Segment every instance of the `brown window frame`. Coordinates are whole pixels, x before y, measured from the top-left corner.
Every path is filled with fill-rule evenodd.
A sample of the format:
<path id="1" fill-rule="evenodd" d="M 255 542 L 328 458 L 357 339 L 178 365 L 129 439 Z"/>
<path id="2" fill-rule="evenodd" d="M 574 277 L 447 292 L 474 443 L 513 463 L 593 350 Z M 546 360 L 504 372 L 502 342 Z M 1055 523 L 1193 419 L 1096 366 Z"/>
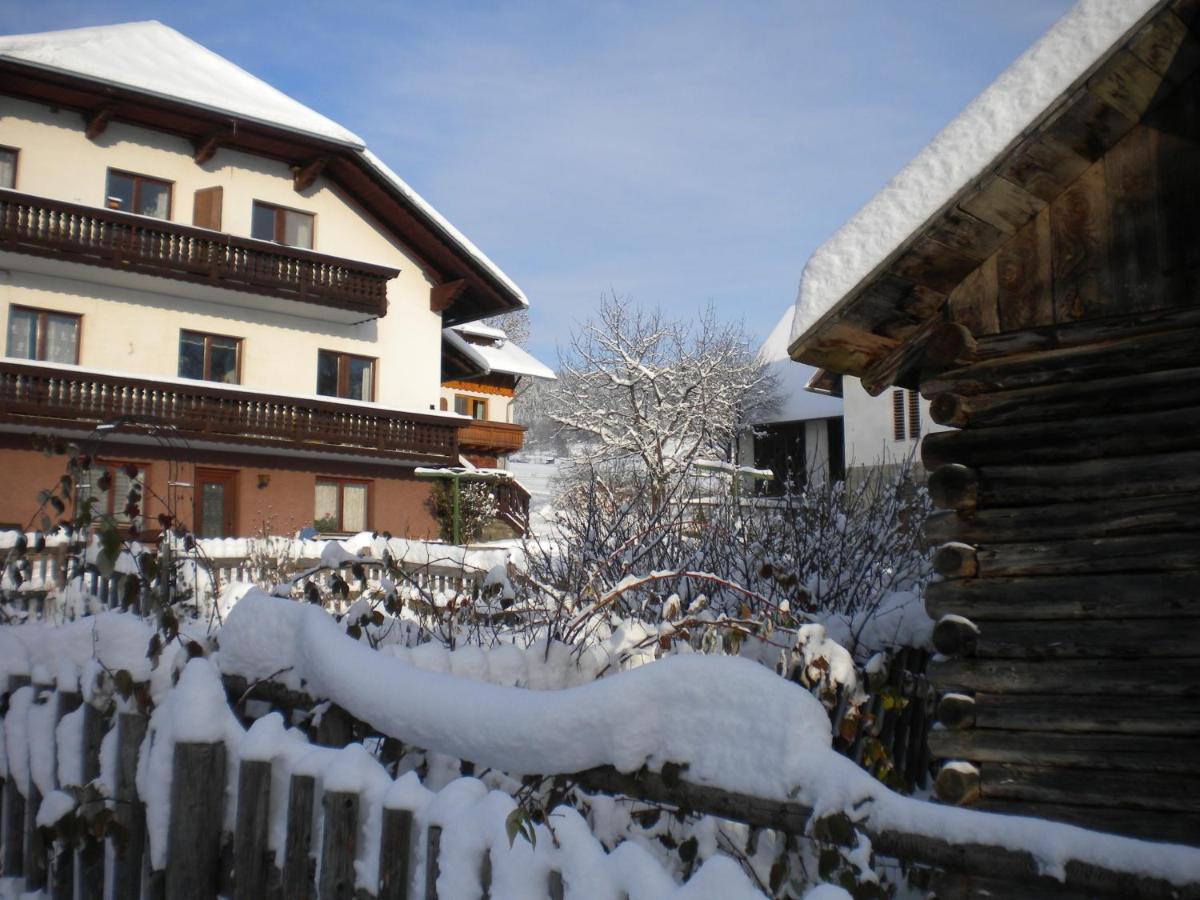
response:
<path id="1" fill-rule="evenodd" d="M 330 531 L 319 531 L 319 533 L 349 533 L 345 527 L 344 516 L 344 490 L 347 485 L 362 486 L 366 488 L 366 497 L 364 505 L 364 517 L 363 530 L 371 530 L 373 482 L 369 480 L 349 478 L 327 477 L 322 476 L 316 478 L 314 482 L 314 506 L 313 527 L 316 528 L 317 519 L 315 506 L 316 502 L 316 489 L 322 485 L 337 485 L 337 505 L 336 528 Z"/>
<path id="2" fill-rule="evenodd" d="M 465 394 L 460 394 L 456 393 L 454 396 L 456 406 L 459 399 L 467 401 L 468 407 L 471 408 L 476 404 L 481 404 L 483 408 L 483 415 L 480 419 L 474 416 L 473 412 L 464 413 L 474 421 L 489 421 L 490 404 L 488 399 Z M 458 414 L 463 415 L 463 413 Z"/>
<path id="3" fill-rule="evenodd" d="M 242 385 L 242 363 L 243 355 L 242 350 L 243 338 L 237 336 L 198 331 L 191 329 L 180 329 L 180 342 L 186 334 L 204 338 L 204 357 L 203 368 L 204 374 L 201 378 L 188 380 L 197 380 L 219 384 L 226 384 L 230 382 L 216 381 L 211 377 L 211 348 L 210 339 L 214 338 L 232 341 L 236 344 L 235 382 L 233 384 Z M 182 351 L 179 355 L 182 359 Z M 189 377 L 181 375 L 178 377 Z"/>
<path id="4" fill-rule="evenodd" d="M 9 318 L 14 310 L 38 314 L 37 339 L 37 345 L 35 349 L 35 356 L 28 361 L 47 362 L 45 354 L 46 330 L 46 316 L 51 315 L 75 319 L 77 323 L 77 336 L 73 364 L 78 366 L 80 358 L 80 350 L 83 335 L 82 314 L 47 309 L 16 304 L 10 304 L 9 309 Z M 6 356 L 8 351 L 7 341 L 11 322 L 6 324 L 5 336 Z"/>
<path id="5" fill-rule="evenodd" d="M 15 190 L 17 187 L 17 182 L 20 165 L 20 160 L 21 152 L 20 148 L 4 145 L 0 145 L 0 153 L 7 152 L 13 154 L 13 176 L 12 183 L 7 189 Z M 0 188 L 5 188 L 1 184 Z"/>
<path id="6" fill-rule="evenodd" d="M 340 399 L 354 399 L 349 396 L 349 367 L 348 362 L 353 359 L 369 361 L 371 365 L 371 399 L 357 402 L 376 402 L 378 373 L 378 358 L 341 351 L 318 349 L 318 396 L 328 396 Z M 337 395 L 320 394 L 319 387 L 320 358 L 322 354 L 328 354 L 337 357 Z"/>
<path id="7" fill-rule="evenodd" d="M 316 214 L 311 212 L 265 201 L 252 200 L 252 210 L 251 229 L 253 229 L 253 217 L 254 207 L 260 207 L 274 211 L 274 224 L 272 242 L 285 246 L 297 246 L 301 249 L 316 249 Z M 284 239 L 286 232 L 286 226 L 285 221 L 287 212 L 308 217 L 311 223 L 310 231 L 312 236 L 311 246 L 307 247 L 288 244 Z M 262 237 L 254 239 L 264 240 Z"/>
<path id="8" fill-rule="evenodd" d="M 132 203 L 132 209 L 119 211 L 139 215 L 145 215 L 136 212 L 139 204 L 142 181 L 153 182 L 167 187 L 168 202 L 167 213 L 161 221 L 169 221 L 173 220 L 174 204 L 174 192 L 175 182 L 165 179 L 125 170 L 109 167 L 106 171 L 105 194 L 105 207 L 111 209 L 118 209 L 109 204 L 108 178 L 113 174 L 126 176 L 134 179 L 134 189 Z M 147 218 L 159 218 L 153 216 Z"/>

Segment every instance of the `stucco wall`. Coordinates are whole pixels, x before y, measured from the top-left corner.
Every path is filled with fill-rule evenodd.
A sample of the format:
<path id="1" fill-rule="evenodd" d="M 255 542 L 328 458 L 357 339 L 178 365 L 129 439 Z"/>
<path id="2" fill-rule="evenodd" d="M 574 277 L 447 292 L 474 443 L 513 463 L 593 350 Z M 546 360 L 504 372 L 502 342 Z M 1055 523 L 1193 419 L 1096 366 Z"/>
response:
<path id="1" fill-rule="evenodd" d="M 855 467 L 898 464 L 917 452 L 918 438 L 895 441 L 893 435 L 892 394 L 890 389 L 877 397 L 871 397 L 863 388 L 859 379 L 848 376 L 843 379 L 843 396 L 845 421 L 846 465 L 848 470 Z M 922 435 L 935 431 L 945 430 L 930 419 L 928 402 L 920 398 L 920 426 Z"/>
<path id="2" fill-rule="evenodd" d="M 114 122 L 94 142 L 84 136 L 80 114 L 0 96 L 0 143 L 20 150 L 15 188 L 19 191 L 99 207 L 104 205 L 107 168 L 113 167 L 174 182 L 171 221 L 191 225 L 194 191 L 215 186 L 223 187 L 222 230 L 249 238 L 252 203 L 258 200 L 315 214 L 315 251 L 401 269 L 388 286 L 388 314 L 380 320 L 356 326 L 340 325 L 304 317 L 303 307 L 288 315 L 199 301 L 167 280 L 144 276 L 145 291 L 118 289 L 93 283 L 86 266 L 63 267 L 73 281 L 23 273 L 19 254 L 6 260 L 12 275 L 0 290 L 0 317 L 7 323 L 7 305 L 15 302 L 85 314 L 81 364 L 144 374 L 177 374 L 179 328 L 194 328 L 243 338 L 243 385 L 299 393 L 315 393 L 317 349 L 332 349 L 378 357 L 376 400 L 387 405 L 422 410 L 436 407 L 440 394 L 440 317 L 429 310 L 430 283 L 413 257 L 326 178 L 319 176 L 313 186 L 299 194 L 292 188 L 292 175 L 286 164 L 222 148 L 204 165 L 194 163 L 192 145 L 182 138 Z"/>

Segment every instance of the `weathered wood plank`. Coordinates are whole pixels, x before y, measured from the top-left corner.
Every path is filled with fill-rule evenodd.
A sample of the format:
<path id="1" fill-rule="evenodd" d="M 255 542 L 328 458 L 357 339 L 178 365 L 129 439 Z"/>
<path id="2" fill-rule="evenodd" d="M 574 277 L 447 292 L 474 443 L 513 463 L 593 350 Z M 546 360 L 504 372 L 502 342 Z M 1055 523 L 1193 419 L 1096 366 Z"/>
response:
<path id="1" fill-rule="evenodd" d="M 1046 325 L 1054 322 L 1051 229 L 1051 211 L 1047 207 L 1023 226 L 996 255 L 997 310 L 999 331 L 1011 331 Z"/>
<path id="2" fill-rule="evenodd" d="M 313 813 L 315 798 L 315 780 L 313 776 L 293 774 L 290 779 L 287 818 L 283 880 L 284 895 L 291 900 L 310 900 L 314 895 L 314 868 L 311 856 L 312 844 Z"/>
<path id="3" fill-rule="evenodd" d="M 1113 55 L 1088 81 L 1086 89 L 1133 121 L 1140 121 L 1155 100 L 1162 84 L 1162 76 L 1128 51 L 1122 50 Z"/>
<path id="4" fill-rule="evenodd" d="M 965 510 L 936 510 L 924 521 L 923 532 L 926 541 L 933 545 L 954 541 L 975 544 L 1109 537 L 1194 531 L 1200 531 L 1200 493 L 1180 493 L 1166 496 L 1132 497 L 1106 501 L 1054 504 L 1042 506 Z"/>
<path id="5" fill-rule="evenodd" d="M 948 211 L 935 222 L 929 234 L 932 239 L 956 251 L 962 255 L 980 262 L 990 257 L 1000 246 L 1006 236 L 1006 232 L 960 208 L 955 208 Z"/>
<path id="6" fill-rule="evenodd" d="M 967 759 L 974 763 L 999 763 L 1033 766 L 1088 768 L 1133 772 L 1194 774 L 1195 741 L 1190 738 L 1154 737 L 1143 735 L 1060 733 L 1041 731 L 1013 731 L 977 729 L 935 730 L 929 733 L 930 750 L 937 759 Z"/>
<path id="7" fill-rule="evenodd" d="M 409 810 L 395 809 L 384 807 L 381 842 L 379 900 L 409 900 L 411 874 L 415 832 L 413 813 Z"/>
<path id="8" fill-rule="evenodd" d="M 440 873 L 440 848 L 442 828 L 436 825 L 430 825 L 427 829 L 425 862 L 425 900 L 437 900 L 438 896 L 437 883 Z"/>
<path id="9" fill-rule="evenodd" d="M 1121 574 L 969 579 L 939 582 L 927 586 L 925 596 L 926 611 L 935 618 L 950 614 L 960 614 L 979 624 L 988 621 L 1020 619 L 1092 619 L 1200 617 L 1200 573 L 1190 572 L 1134 573 Z"/>
<path id="10" fill-rule="evenodd" d="M 1169 774 L 1058 767 L 1021 766 L 986 762 L 980 766 L 982 795 L 986 798 L 1021 800 L 1052 803 L 1069 803 L 1131 809 L 1170 810 L 1193 814 L 1200 806 L 1200 777 L 1173 773 Z"/>
<path id="11" fill-rule="evenodd" d="M 979 632 L 955 632 L 953 619 L 938 623 L 934 631 L 935 647 L 944 655 L 962 655 L 980 658 L 1040 659 L 1095 658 L 1140 658 L 1158 655 L 1167 657 L 1194 656 L 1200 658 L 1200 629 L 1194 619 L 1161 618 L 1140 620 L 1032 620 L 994 621 L 975 624 Z M 1013 611 L 1018 617 L 1021 613 L 1018 606 Z"/>
<path id="12" fill-rule="evenodd" d="M 29 781 L 29 787 L 25 800 L 25 829 L 23 875 L 26 890 L 39 892 L 47 888 L 49 869 L 48 860 L 50 848 L 47 843 L 45 833 L 37 827 L 36 821 L 43 797 L 42 793 L 31 773 Z M 53 685 L 34 683 L 32 687 L 34 695 L 31 711 L 34 705 L 43 707 L 55 703 Z"/>
<path id="13" fill-rule="evenodd" d="M 895 339 L 871 333 L 842 322 L 833 322 L 823 330 L 820 336 L 807 344 L 801 358 L 810 365 L 835 371 L 859 374 L 866 370 L 873 362 L 890 352 L 898 343 Z"/>
<path id="14" fill-rule="evenodd" d="M 977 261 L 934 239 L 927 237 L 918 241 L 892 265 L 891 272 L 899 277 L 928 287 L 944 295 L 949 294 L 966 275 L 976 267 Z"/>
<path id="15" fill-rule="evenodd" d="M 1129 44 L 1130 52 L 1169 83 L 1177 85 L 1185 82 L 1200 64 L 1200 41 L 1191 35 L 1186 24 L 1172 12 L 1164 10 L 1142 29 Z"/>
<path id="16" fill-rule="evenodd" d="M 105 843 L 88 835 L 74 862 L 82 900 L 102 900 L 106 881 Z M 83 707 L 83 742 L 82 777 L 85 785 L 100 776 L 100 748 L 107 727 L 103 714 L 90 703 L 85 703 Z"/>
<path id="17" fill-rule="evenodd" d="M 68 842 L 56 840 L 53 847 L 50 871 L 51 893 L 52 900 L 75 900 L 75 892 L 74 847 Z M 60 723 L 64 716 L 78 709 L 82 704 L 82 695 L 77 692 L 59 691 L 57 695 L 57 709 L 56 718 Z M 61 747 L 56 747 L 56 752 L 63 753 Z M 124 900 L 120 896 L 114 900 Z"/>
<path id="18" fill-rule="evenodd" d="M 1200 206 L 1200 92 L 1195 79 L 1190 79 L 1170 99 L 1152 112 L 1146 123 L 1155 130 L 1157 151 L 1156 176 L 1159 188 L 1157 197 L 1160 268 L 1164 275 L 1166 295 L 1177 303 L 1195 306 L 1200 299 L 1200 227 L 1195 212 Z"/>
<path id="19" fill-rule="evenodd" d="M 1200 448 L 1200 406 L 1102 416 L 1072 421 L 1034 423 L 974 428 L 966 430 L 934 432 L 924 436 L 921 445 L 921 459 L 926 468 L 932 471 L 944 465 L 955 463 L 976 467 L 1005 463 L 1016 458 L 1027 464 L 1066 462 L 1112 457 L 1169 453 Z"/>
<path id="20" fill-rule="evenodd" d="M 963 210 L 1003 232 L 1013 234 L 1047 205 L 1046 201 L 1032 194 L 1019 185 L 1005 178 L 993 175 L 983 178 L 976 190 L 965 197 L 958 205 Z"/>
<path id="21" fill-rule="evenodd" d="M 323 797 L 322 859 L 318 893 L 320 900 L 353 900 L 355 892 L 355 871 L 354 864 L 357 848 L 359 806 L 360 800 L 358 794 L 346 792 L 326 792 Z"/>
<path id="22" fill-rule="evenodd" d="M 1112 292 L 1121 302 L 1124 309 L 1137 311 L 1172 305 L 1176 300 L 1168 296 L 1161 273 L 1158 229 L 1159 217 L 1155 158 L 1157 150 L 1154 129 L 1139 124 L 1105 156 L 1105 181 L 1108 196 L 1110 229 L 1109 253 L 1112 267 Z"/>
<path id="23" fill-rule="evenodd" d="M 926 676 L 942 690 L 1041 694 L 1056 692 L 1066 695 L 1092 694 L 1106 692 L 1126 696 L 1140 695 L 1147 698 L 1200 696 L 1200 660 L 1176 658 L 1030 661 L 1019 660 L 967 659 L 931 660 Z"/>
<path id="24" fill-rule="evenodd" d="M 1110 225 L 1106 188 L 1104 161 L 1099 161 L 1093 165 L 1050 204 L 1050 217 L 1053 270 L 1054 321 L 1065 322 L 1121 312 L 1120 299 L 1114 296 L 1108 257 Z"/>
<path id="25" fill-rule="evenodd" d="M 997 170 L 999 175 L 1019 185 L 1032 194 L 1050 203 L 1084 172 L 1090 164 L 1087 158 L 1076 153 L 1068 146 L 1061 143 L 1048 134 L 1036 132 L 1026 138 L 1022 145 L 1007 155 Z"/>
<path id="26" fill-rule="evenodd" d="M 1059 113 L 1044 128 L 1045 134 L 1082 157 L 1093 162 L 1099 159 L 1125 135 L 1136 123 L 1085 89 L 1081 87 L 1060 109 Z"/>
<path id="27" fill-rule="evenodd" d="M 165 883 L 165 900 L 211 900 L 218 895 L 226 765 L 226 749 L 223 743 L 198 743 L 180 742 L 175 745 L 172 775 L 170 820 L 167 838 L 167 863 Z"/>
<path id="28" fill-rule="evenodd" d="M 1149 456 L 1121 457 L 1051 465 L 990 466 L 978 468 L 980 506 L 1032 505 L 1148 495 L 1200 490 L 1200 452 L 1190 451 Z"/>
<path id="29" fill-rule="evenodd" d="M 1017 390 L 967 396 L 947 393 L 934 395 L 930 401 L 930 415 L 935 423 L 962 428 L 1003 426 L 1040 422 L 1056 422 L 1200 405 L 1200 368 L 1186 368 L 1092 381 L 1047 385 Z"/>
<path id="30" fill-rule="evenodd" d="M 137 794 L 136 777 L 139 751 L 147 729 L 147 719 L 137 713 L 119 713 L 117 719 L 117 762 L 114 817 L 123 830 L 124 838 L 119 844 L 114 844 L 111 878 L 111 895 L 114 900 L 140 900 L 146 832 L 145 806 Z"/>
<path id="31" fill-rule="evenodd" d="M 998 270 L 997 255 L 994 254 L 984 261 L 961 282 L 950 295 L 947 301 L 947 314 L 950 320 L 967 327 L 974 336 L 996 334 L 1000 330 L 998 306 Z"/>
<path id="32" fill-rule="evenodd" d="M 268 845 L 271 775 L 271 761 L 243 759 L 239 765 L 236 816 L 234 840 L 235 865 L 234 872 L 234 900 L 258 900 L 266 895 L 270 862 Z"/>
<path id="33" fill-rule="evenodd" d="M 1011 695 L 980 692 L 971 697 L 955 694 L 944 695 L 938 704 L 938 721 L 948 728 L 1000 729 L 1031 732 L 1106 733 L 1133 735 L 1192 737 L 1200 736 L 1200 699 L 1177 698 L 1167 703 L 1147 703 L 1143 698 L 1102 695 L 1073 697 L 1067 700 L 1055 694 Z"/>
<path id="34" fill-rule="evenodd" d="M 1195 844 L 1196 834 L 1200 833 L 1200 815 L 1175 811 L 1165 812 L 1149 810 L 1123 810 L 1091 806 L 1022 801 L 1012 801 L 993 798 L 984 798 L 972 808 L 1004 814 L 1036 817 L 1064 822 L 1099 831 L 1127 835 L 1144 839 Z"/>

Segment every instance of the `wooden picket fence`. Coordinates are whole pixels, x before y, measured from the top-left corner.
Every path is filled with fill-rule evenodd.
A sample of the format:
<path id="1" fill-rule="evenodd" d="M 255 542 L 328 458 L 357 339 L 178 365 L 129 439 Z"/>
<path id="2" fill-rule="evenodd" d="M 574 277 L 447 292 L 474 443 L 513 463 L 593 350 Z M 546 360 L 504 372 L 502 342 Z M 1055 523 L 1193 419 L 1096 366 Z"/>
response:
<path id="1" fill-rule="evenodd" d="M 379 868 L 372 890 L 356 889 L 355 859 L 361 858 L 359 812 L 364 799 L 356 793 L 329 790 L 318 796 L 315 776 L 293 773 L 288 784 L 286 841 L 281 868 L 269 846 L 272 762 L 240 759 L 232 835 L 223 834 L 226 772 L 230 750 L 222 743 L 179 743 L 175 744 L 165 870 L 150 869 L 144 804 L 138 795 L 135 777 L 139 751 L 147 730 L 147 718 L 137 713 L 104 714 L 75 693 L 30 683 L 28 676 L 13 676 L 3 697 L 3 713 L 16 690 L 31 685 L 37 703 L 53 704 L 58 719 L 83 706 L 82 779 L 86 785 L 100 775 L 101 741 L 115 728 L 116 776 L 110 812 L 97 817 L 102 801 L 84 802 L 80 809 L 90 831 L 69 842 L 35 823 L 43 799 L 32 777 L 24 790 L 12 773 L 1 781 L 3 809 L 0 821 L 0 877 L 23 878 L 25 891 L 43 891 L 54 900 L 211 900 L 219 895 L 239 900 L 328 900 L 332 899 L 436 900 L 444 827 L 421 822 L 411 809 L 383 808 Z M 489 895 L 494 851 L 483 850 L 476 862 L 481 898 Z M 548 870 L 540 895 L 562 900 L 565 887 L 561 871 Z M 110 816 L 116 827 L 100 840 L 90 828 Z M 418 854 L 427 860 L 420 883 L 416 882 Z"/>

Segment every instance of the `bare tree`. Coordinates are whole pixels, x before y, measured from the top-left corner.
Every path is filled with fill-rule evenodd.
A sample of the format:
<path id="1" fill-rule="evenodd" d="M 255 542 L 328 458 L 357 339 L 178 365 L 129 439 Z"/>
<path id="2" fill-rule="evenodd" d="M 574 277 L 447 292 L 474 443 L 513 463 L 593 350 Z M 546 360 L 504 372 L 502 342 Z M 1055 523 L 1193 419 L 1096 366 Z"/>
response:
<path id="1" fill-rule="evenodd" d="M 484 324 L 503 330 L 509 340 L 521 347 L 526 347 L 530 334 L 530 325 L 528 309 L 516 309 L 484 320 Z"/>
<path id="2" fill-rule="evenodd" d="M 736 433 L 748 419 L 777 403 L 775 384 L 766 367 L 751 353 L 740 325 L 719 323 L 710 306 L 692 323 L 669 320 L 657 310 L 644 310 L 625 298 L 605 296 L 594 318 L 583 324 L 566 353 L 560 353 L 559 381 L 550 393 L 547 412 L 553 421 L 585 437 L 582 461 L 595 465 L 636 463 L 656 483 L 663 485 L 686 472 L 697 457 L 729 457 Z"/>

